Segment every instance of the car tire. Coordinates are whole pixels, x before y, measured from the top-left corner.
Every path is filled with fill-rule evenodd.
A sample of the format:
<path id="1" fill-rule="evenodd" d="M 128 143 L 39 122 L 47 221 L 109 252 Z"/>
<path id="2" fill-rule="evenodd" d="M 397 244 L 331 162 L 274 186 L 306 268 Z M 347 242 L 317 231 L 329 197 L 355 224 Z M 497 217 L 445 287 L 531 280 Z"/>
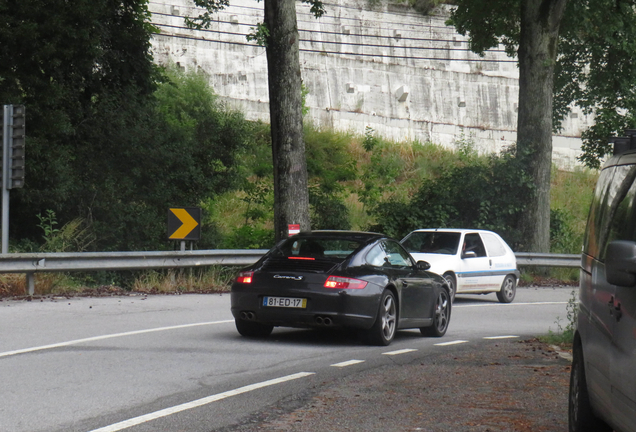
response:
<path id="1" fill-rule="evenodd" d="M 450 297 L 451 302 L 454 302 L 457 289 L 457 283 L 456 278 L 452 273 L 448 272 L 443 275 L 443 276 L 446 280 L 448 284 L 449 287 Z"/>
<path id="2" fill-rule="evenodd" d="M 419 328 L 422 335 L 430 337 L 441 337 L 445 335 L 450 321 L 451 311 L 451 305 L 450 294 L 445 289 L 441 289 L 436 299 L 435 312 L 432 326 Z"/>
<path id="3" fill-rule="evenodd" d="M 378 312 L 375 323 L 367 333 L 369 342 L 374 345 L 385 346 L 389 345 L 394 338 L 397 327 L 397 304 L 395 296 L 392 291 L 386 289 L 382 294 Z"/>
<path id="4" fill-rule="evenodd" d="M 271 334 L 273 330 L 274 325 L 268 325 L 236 318 L 235 323 L 237 329 L 240 334 L 245 337 L 265 337 Z"/>
<path id="5" fill-rule="evenodd" d="M 590 402 L 587 386 L 583 355 L 581 346 L 576 343 L 573 353 L 573 358 L 570 377 L 568 417 L 568 432 L 612 432 L 613 429 L 604 422 L 594 415 Z"/>
<path id="6" fill-rule="evenodd" d="M 508 275 L 505 277 L 499 292 L 496 293 L 498 300 L 502 303 L 510 303 L 514 300 L 516 293 L 516 278 L 512 275 Z"/>

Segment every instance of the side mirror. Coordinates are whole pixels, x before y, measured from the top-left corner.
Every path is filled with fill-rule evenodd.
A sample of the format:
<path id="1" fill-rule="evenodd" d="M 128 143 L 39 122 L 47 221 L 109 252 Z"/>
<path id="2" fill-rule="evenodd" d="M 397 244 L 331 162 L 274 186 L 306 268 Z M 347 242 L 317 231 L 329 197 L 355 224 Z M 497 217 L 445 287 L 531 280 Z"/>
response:
<path id="1" fill-rule="evenodd" d="M 476 258 L 477 256 L 476 252 L 472 251 L 467 251 L 462 254 L 462 259 L 467 258 Z"/>
<path id="2" fill-rule="evenodd" d="M 430 269 L 431 266 L 430 263 L 429 263 L 425 261 L 418 261 L 416 264 L 417 269 L 420 270 L 425 270 L 423 271 Z"/>
<path id="3" fill-rule="evenodd" d="M 606 279 L 610 284 L 627 287 L 631 287 L 636 285 L 636 242 L 620 240 L 609 242 L 606 253 L 605 262 L 605 267 Z"/>

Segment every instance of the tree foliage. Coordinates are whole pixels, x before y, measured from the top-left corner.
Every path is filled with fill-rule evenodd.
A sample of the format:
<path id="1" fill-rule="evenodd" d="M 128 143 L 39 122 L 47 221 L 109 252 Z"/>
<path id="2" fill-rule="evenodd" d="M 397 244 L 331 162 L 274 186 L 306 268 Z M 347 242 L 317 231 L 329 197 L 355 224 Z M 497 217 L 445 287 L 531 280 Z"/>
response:
<path id="1" fill-rule="evenodd" d="M 559 53 L 555 67 L 553 116 L 555 130 L 559 129 L 562 122 L 576 104 L 585 114 L 594 116 L 594 124 L 582 134 L 583 145 L 580 159 L 587 167 L 598 168 L 604 156 L 612 152 L 607 140 L 610 136 L 621 136 L 625 129 L 636 127 L 636 68 L 633 63 L 636 53 L 636 2 L 632 0 L 583 0 L 579 1 L 568 1 L 559 32 Z M 515 53 L 520 33 L 519 0 L 494 0 L 486 2 L 469 0 L 470 8 L 458 8 L 453 14 L 452 21 L 460 33 L 471 32 L 471 49 L 480 53 L 500 42 L 504 44 L 509 55 Z"/>
<path id="2" fill-rule="evenodd" d="M 99 250 L 130 250 L 163 249 L 170 246 L 166 241 L 165 219 L 168 207 L 196 206 L 204 199 L 234 187 L 236 160 L 249 137 L 249 126 L 240 113 L 227 110 L 220 104 L 202 76 L 192 75 L 185 76 L 173 72 L 168 74 L 168 80 L 159 85 L 154 98 L 133 104 L 134 99 L 123 105 L 120 98 L 104 99 L 96 106 L 94 115 L 85 118 L 75 134 L 75 144 L 68 171 L 60 174 L 59 180 L 69 185 L 64 194 L 50 195 L 30 187 L 24 189 L 17 206 L 17 213 L 28 219 L 39 208 L 53 208 L 64 222 L 78 216 L 88 220 L 97 237 L 95 247 Z M 22 235 L 32 235 L 27 224 Z"/>
<path id="3" fill-rule="evenodd" d="M 549 250 L 550 177 L 552 150 L 552 121 L 554 70 L 558 51 L 558 36 L 567 0 L 497 0 L 485 2 L 480 0 L 459 0 L 449 22 L 455 25 L 460 33 L 469 35 L 471 48 L 479 53 L 500 43 L 504 44 L 509 55 L 517 53 L 519 65 L 519 103 L 517 129 L 517 157 L 523 162 L 521 167 L 535 182 L 536 188 L 533 194 L 523 198 L 527 203 L 526 210 L 519 222 L 519 228 L 524 234 L 524 243 L 519 245 L 522 250 L 545 252 Z"/>
<path id="4" fill-rule="evenodd" d="M 150 52 L 150 36 L 154 29 L 149 23 L 147 0 L 78 0 L 71 2 L 64 0 L 52 0 L 44 3 L 38 0 L 2 0 L 0 4 L 0 100 L 4 103 L 23 103 L 28 106 L 30 137 L 53 136 L 68 137 L 97 100 L 104 95 L 119 91 L 132 92 L 129 97 L 152 94 L 157 76 Z"/>
<path id="5" fill-rule="evenodd" d="M 98 124 L 102 130 L 114 131 L 118 124 L 109 128 L 103 124 L 110 114 L 122 111 L 121 107 L 127 105 L 134 109 L 153 93 L 159 75 L 150 55 L 150 37 L 154 28 L 150 25 L 146 0 L 79 0 L 72 2 L 57 0 L 43 3 L 37 0 L 5 0 L 0 3 L 0 99 L 2 103 L 25 104 L 27 116 L 27 155 L 25 188 L 12 193 L 12 219 L 21 221 L 10 225 L 14 234 L 33 238 L 37 223 L 36 215 L 47 209 L 55 209 L 62 222 L 77 218 L 77 196 L 87 192 L 83 180 L 92 175 L 87 169 L 94 153 L 87 147 L 87 133 Z M 113 145 L 109 153 L 112 157 L 117 150 Z M 110 113 L 101 113 L 102 109 L 110 109 Z"/>
<path id="6" fill-rule="evenodd" d="M 472 51 L 483 55 L 485 51 L 502 43 L 510 56 L 516 55 L 520 33 L 520 0 L 496 0 L 482 1 L 460 0 L 457 8 L 453 9 L 449 23 L 455 26 L 456 30 L 463 35 L 470 34 L 469 45 Z"/>
<path id="7" fill-rule="evenodd" d="M 580 159 L 587 167 L 598 168 L 603 157 L 612 151 L 607 139 L 612 136 L 622 136 L 625 129 L 636 127 L 636 66 L 633 61 L 636 56 L 636 3 L 632 0 L 586 0 L 569 2 L 564 19 L 555 87 L 555 119 L 560 122 L 569 112 L 571 106 L 575 104 L 582 108 L 585 114 L 594 114 L 594 124 L 583 133 L 583 153 Z"/>
<path id="8" fill-rule="evenodd" d="M 91 247 L 97 250 L 130 250 L 161 249 L 172 246 L 166 240 L 166 214 L 169 207 L 198 205 L 201 200 L 232 186 L 235 159 L 248 138 L 248 125 L 240 114 L 227 110 L 221 105 L 203 77 L 194 75 L 185 76 L 173 71 L 163 73 L 151 62 L 150 39 L 152 32 L 146 0 L 54 0 L 45 4 L 36 0 L 0 1 L 0 100 L 4 103 L 25 103 L 27 114 L 27 152 L 25 189 L 11 191 L 12 238 L 41 240 L 37 216 L 48 210 L 54 211 L 61 227 L 80 217 L 96 237 Z"/>
<path id="9" fill-rule="evenodd" d="M 264 0 L 264 20 L 248 38 L 266 47 L 267 60 L 272 152 L 274 179 L 274 228 L 276 240 L 286 237 L 289 224 L 299 224 L 301 230 L 306 231 L 311 228 L 309 195 L 303 131 L 302 83 L 300 70 L 299 49 L 299 37 L 297 24 L 295 0 Z M 228 5 L 228 0 L 195 0 L 196 5 L 205 8 L 205 12 L 193 18 L 186 18 L 186 24 L 192 28 L 208 28 L 212 20 L 212 14 Z M 321 0 L 302 0 L 311 5 L 311 13 L 317 17 L 323 16 L 325 9 Z"/>

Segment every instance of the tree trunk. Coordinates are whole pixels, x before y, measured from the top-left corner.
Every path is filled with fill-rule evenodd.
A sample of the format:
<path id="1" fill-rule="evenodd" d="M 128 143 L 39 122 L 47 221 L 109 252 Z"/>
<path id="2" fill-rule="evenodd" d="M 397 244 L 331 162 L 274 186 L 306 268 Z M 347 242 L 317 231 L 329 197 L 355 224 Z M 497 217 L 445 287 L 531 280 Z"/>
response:
<path id="1" fill-rule="evenodd" d="M 559 27 L 567 0 L 521 0 L 521 29 L 518 53 L 519 61 L 519 102 L 517 136 L 517 155 L 524 163 L 527 175 L 533 180 L 536 186 L 536 193 L 528 198 L 528 207 L 521 220 L 519 228 L 523 235 L 520 250 L 536 252 L 550 252 L 550 181 L 552 162 L 552 114 L 554 71 L 557 53 Z"/>
<path id="2" fill-rule="evenodd" d="M 301 231 L 310 230 L 307 172 L 302 117 L 301 78 L 299 59 L 299 39 L 294 0 L 264 0 L 264 22 L 269 32 L 266 50 L 268 66 L 270 115 L 274 174 L 274 228 L 277 241 L 288 235 L 288 224 L 299 224 Z"/>

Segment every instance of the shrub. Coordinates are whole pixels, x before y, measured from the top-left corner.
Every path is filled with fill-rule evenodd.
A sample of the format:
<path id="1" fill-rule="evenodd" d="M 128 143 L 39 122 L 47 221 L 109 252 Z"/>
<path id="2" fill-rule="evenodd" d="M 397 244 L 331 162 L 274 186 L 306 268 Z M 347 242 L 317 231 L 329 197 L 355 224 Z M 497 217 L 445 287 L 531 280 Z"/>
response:
<path id="1" fill-rule="evenodd" d="M 573 229 L 574 223 L 573 216 L 566 210 L 557 208 L 550 211 L 550 248 L 551 252 L 560 253 L 576 253 L 580 252 L 582 243 L 582 238 L 580 234 L 578 236 Z"/>
<path id="2" fill-rule="evenodd" d="M 530 180 L 518 174 L 524 171 L 519 169 L 518 162 L 511 149 L 498 155 L 483 157 L 463 155 L 464 164 L 453 166 L 435 178 L 424 180 L 419 190 L 409 202 L 393 200 L 380 204 L 374 212 L 379 223 L 371 228 L 399 238 L 416 228 L 445 227 L 486 229 L 498 232 L 513 247 L 520 240 L 519 234 L 515 229 L 518 220 L 526 205 L 519 197 L 527 196 L 533 193 L 534 189 Z"/>
<path id="3" fill-rule="evenodd" d="M 342 198 L 338 195 L 324 191 L 320 186 L 316 187 L 310 187 L 309 191 L 310 213 L 312 230 L 330 229 L 347 230 L 351 228 L 351 224 L 349 218 L 349 211 Z"/>

